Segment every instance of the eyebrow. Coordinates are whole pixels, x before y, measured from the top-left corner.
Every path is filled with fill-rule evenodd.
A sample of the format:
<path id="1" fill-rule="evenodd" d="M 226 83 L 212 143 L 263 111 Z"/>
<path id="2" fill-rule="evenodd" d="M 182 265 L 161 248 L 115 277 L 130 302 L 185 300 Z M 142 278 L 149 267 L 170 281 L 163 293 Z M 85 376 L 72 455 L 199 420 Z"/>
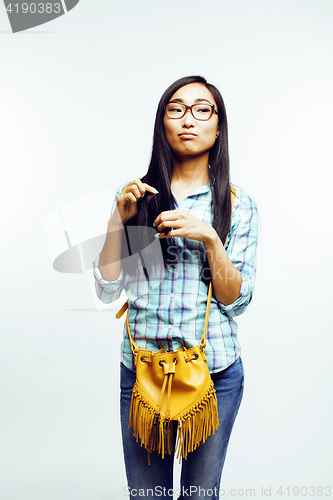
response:
<path id="1" fill-rule="evenodd" d="M 203 101 L 209 102 L 207 103 L 212 104 L 210 101 L 204 98 L 199 98 L 194 101 L 194 103 L 200 102 Z M 177 102 L 184 103 L 184 100 L 180 98 L 176 98 L 174 99 L 173 99 L 169 102 Z"/>

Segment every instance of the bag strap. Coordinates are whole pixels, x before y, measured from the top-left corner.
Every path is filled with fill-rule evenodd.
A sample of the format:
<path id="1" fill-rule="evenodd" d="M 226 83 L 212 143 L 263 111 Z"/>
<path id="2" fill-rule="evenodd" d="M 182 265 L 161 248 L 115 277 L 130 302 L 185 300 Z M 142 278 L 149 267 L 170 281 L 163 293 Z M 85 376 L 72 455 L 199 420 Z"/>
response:
<path id="1" fill-rule="evenodd" d="M 208 323 L 210 308 L 212 293 L 212 281 L 210 281 L 209 285 L 207 303 L 206 310 L 204 327 L 204 331 L 201 339 L 199 344 L 202 351 L 204 353 L 206 348 L 207 340 L 207 333 Z M 140 351 L 137 345 L 134 341 L 131 334 L 129 325 L 129 321 L 128 300 L 127 300 L 115 315 L 118 320 L 125 312 L 127 309 L 126 322 L 126 327 L 130 342 L 133 353 Z M 236 191 L 234 187 L 231 187 L 231 219 L 232 219 L 233 210 L 234 206 L 235 196 Z M 228 234 L 227 234 L 224 246 L 226 245 Z M 229 233 L 231 224 L 231 220 L 230 219 L 230 224 L 228 233 Z"/>

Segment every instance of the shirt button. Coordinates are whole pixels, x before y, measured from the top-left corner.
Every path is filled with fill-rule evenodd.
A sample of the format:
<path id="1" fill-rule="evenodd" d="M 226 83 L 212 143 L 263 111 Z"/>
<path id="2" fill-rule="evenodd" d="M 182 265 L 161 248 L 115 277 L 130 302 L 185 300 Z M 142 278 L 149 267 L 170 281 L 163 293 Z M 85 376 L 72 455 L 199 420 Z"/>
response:
<path id="1" fill-rule="evenodd" d="M 173 298 L 174 296 L 174 294 L 170 294 L 170 298 Z"/>
<path id="2" fill-rule="evenodd" d="M 170 331 L 172 329 L 172 325 L 169 325 L 168 328 Z"/>

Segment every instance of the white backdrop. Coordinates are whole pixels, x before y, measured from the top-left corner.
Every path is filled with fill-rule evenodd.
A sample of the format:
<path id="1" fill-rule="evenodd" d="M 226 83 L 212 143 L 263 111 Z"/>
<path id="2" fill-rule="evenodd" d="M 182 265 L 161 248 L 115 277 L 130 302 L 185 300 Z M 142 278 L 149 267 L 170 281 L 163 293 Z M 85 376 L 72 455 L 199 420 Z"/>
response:
<path id="1" fill-rule="evenodd" d="M 118 372 L 122 322 L 114 319 L 114 308 L 98 310 L 86 274 L 63 274 L 53 270 L 44 227 L 50 215 L 77 200 L 109 189 L 113 193 L 120 184 L 145 174 L 150 152 L 155 111 L 161 94 L 177 77 L 199 73 L 218 86 L 224 97 L 228 113 L 232 181 L 250 193 L 258 203 L 261 225 L 257 284 L 253 301 L 239 322 L 246 381 L 244 398 L 231 439 L 222 482 L 226 495 L 238 498 L 251 496 L 278 499 L 290 496 L 323 498 L 332 486 L 332 327 L 329 314 L 332 297 L 332 235 L 331 200 L 333 81 L 332 44 L 333 3 L 328 0 L 213 0 L 179 3 L 175 0 L 93 0 L 83 0 L 68 14 L 32 30 L 12 35 L 4 7 L 0 6 L 1 81 L 0 88 L 1 179 L 0 184 L 1 283 L 0 420 L 0 498 L 4 500 L 108 500 L 122 498 L 126 483 L 120 439 Z M 88 223 L 106 226 L 112 200 L 102 204 Z M 146 117 L 139 116 L 136 103 L 145 101 Z"/>

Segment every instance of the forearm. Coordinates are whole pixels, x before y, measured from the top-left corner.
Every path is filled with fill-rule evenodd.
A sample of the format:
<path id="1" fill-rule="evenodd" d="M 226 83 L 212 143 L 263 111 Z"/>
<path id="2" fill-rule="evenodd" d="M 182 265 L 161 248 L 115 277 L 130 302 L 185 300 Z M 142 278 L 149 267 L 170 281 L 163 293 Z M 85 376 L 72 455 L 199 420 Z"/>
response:
<path id="1" fill-rule="evenodd" d="M 203 243 L 205 247 L 210 268 L 213 288 L 216 299 L 225 305 L 231 304 L 238 298 L 242 282 L 242 278 L 241 274 L 232 263 L 229 258 L 219 237 L 213 227 L 207 238 Z"/>
<path id="2" fill-rule="evenodd" d="M 100 271 L 103 277 L 107 281 L 114 281 L 118 279 L 121 271 L 121 253 L 122 237 L 123 227 L 122 223 L 117 220 L 113 214 L 108 222 L 108 230 L 103 248 L 100 255 L 99 266 Z"/>

